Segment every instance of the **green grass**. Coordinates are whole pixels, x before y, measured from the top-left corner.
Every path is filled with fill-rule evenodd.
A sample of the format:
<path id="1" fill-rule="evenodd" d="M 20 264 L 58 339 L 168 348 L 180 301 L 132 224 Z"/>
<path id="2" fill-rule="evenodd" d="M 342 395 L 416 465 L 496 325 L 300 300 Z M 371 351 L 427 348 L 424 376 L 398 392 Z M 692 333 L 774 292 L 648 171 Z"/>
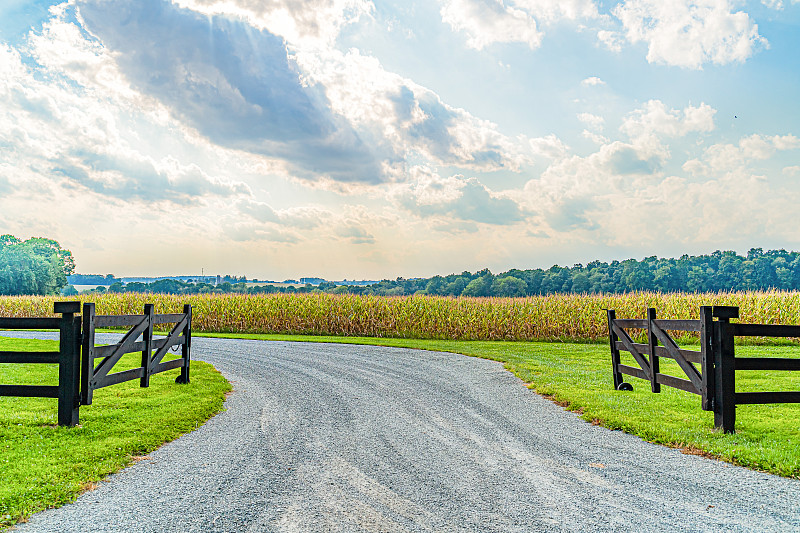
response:
<path id="1" fill-rule="evenodd" d="M 166 442 L 194 429 L 221 410 L 225 395 L 232 388 L 223 376 L 207 363 L 192 361 L 189 385 L 179 385 L 173 382 L 180 370 L 172 370 L 152 376 L 149 388 L 139 388 L 138 379 L 95 391 L 92 405 L 80 407 L 80 426 L 72 428 L 57 427 L 57 399 L 0 397 L 0 531 L 36 512 L 69 502 L 109 474 L 117 471 Z M 0 364 L 0 384 L 56 385 L 58 381 L 57 365 Z M 0 337 L 0 351 L 58 351 L 58 341 L 25 340 Z M 140 355 L 130 354 L 116 365 L 114 371 L 137 366 L 140 361 Z"/>
<path id="2" fill-rule="evenodd" d="M 699 396 L 664 386 L 660 394 L 650 393 L 649 382 L 631 377 L 626 380 L 634 386 L 633 393 L 613 390 L 609 349 L 606 344 L 480 341 L 417 340 L 412 339 L 230 334 L 209 334 L 216 337 L 380 345 L 452 352 L 499 361 L 537 392 L 580 414 L 581 418 L 606 427 L 631 433 L 651 442 L 680 448 L 686 452 L 707 455 L 750 468 L 800 480 L 800 404 L 744 405 L 737 407 L 736 434 L 724 434 L 714 429 L 713 413 L 701 410 Z M 763 391 L 800 390 L 800 372 L 736 371 L 737 391 Z M 800 358 L 800 347 L 794 346 L 737 346 L 737 356 L 752 356 Z M 682 377 L 682 372 L 672 360 L 661 359 L 661 372 Z M 626 364 L 634 365 L 631 357 Z"/>
<path id="3" fill-rule="evenodd" d="M 773 474 L 800 479 L 800 405 L 740 406 L 737 410 L 737 432 L 730 436 L 713 429 L 713 414 L 700 410 L 700 397 L 664 386 L 662 394 L 650 394 L 648 382 L 629 377 L 634 392 L 613 391 L 607 345 L 565 343 L 431 340 L 243 334 L 193 334 L 197 336 L 378 345 L 453 352 L 499 361 L 536 391 L 577 412 L 583 419 L 641 436 L 651 442 L 678 447 L 690 453 L 700 453 Z M 164 443 L 192 430 L 222 408 L 222 400 L 231 386 L 209 365 L 193 360 L 190 386 L 175 385 L 176 370 L 153 376 L 150 389 L 140 389 L 136 381 L 96 390 L 93 405 L 80 408 L 81 428 L 60 428 L 56 426 L 57 407 L 55 399 L 0 398 L 0 530 L 36 511 L 68 502 L 110 473 L 116 471 Z M 737 390 L 800 390 L 800 375 L 789 372 L 737 372 Z M 0 383 L 56 384 L 57 378 L 55 365 L 0 365 Z M 800 348 L 793 346 L 737 346 L 737 354 L 800 358 Z M 53 350 L 56 341 L 11 340 L 0 337 L 0 350 Z M 680 375 L 677 365 L 662 358 L 662 372 Z M 136 354 L 129 363 L 136 366 Z"/>

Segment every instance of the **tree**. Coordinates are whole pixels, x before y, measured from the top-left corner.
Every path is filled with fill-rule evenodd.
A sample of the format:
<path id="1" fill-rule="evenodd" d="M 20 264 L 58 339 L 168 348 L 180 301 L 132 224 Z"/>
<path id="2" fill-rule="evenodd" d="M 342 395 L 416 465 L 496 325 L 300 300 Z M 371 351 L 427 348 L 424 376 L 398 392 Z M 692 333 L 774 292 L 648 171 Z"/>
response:
<path id="1" fill-rule="evenodd" d="M 512 297 L 521 297 L 526 295 L 527 285 L 523 280 L 513 276 L 507 276 L 502 278 L 496 278 L 492 287 L 492 291 L 495 296 Z"/>
<path id="2" fill-rule="evenodd" d="M 23 241 L 11 235 L 0 235 L 0 294 L 17 295 L 44 295 L 59 294 L 67 284 L 67 276 L 73 272 L 75 267 L 74 258 L 69 250 L 62 249 L 58 242 L 51 239 L 41 238 L 33 238 Z"/>

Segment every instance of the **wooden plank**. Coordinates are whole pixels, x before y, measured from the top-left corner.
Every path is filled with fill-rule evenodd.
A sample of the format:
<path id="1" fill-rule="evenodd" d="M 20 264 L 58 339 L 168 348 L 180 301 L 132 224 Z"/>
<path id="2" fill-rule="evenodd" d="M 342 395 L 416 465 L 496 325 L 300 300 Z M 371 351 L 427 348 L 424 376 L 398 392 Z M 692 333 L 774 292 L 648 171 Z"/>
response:
<path id="1" fill-rule="evenodd" d="M 701 363 L 701 352 L 690 350 L 678 349 L 678 353 L 687 361 L 694 363 Z M 674 359 L 670 350 L 665 347 L 661 346 L 656 346 L 656 352 L 659 357 L 663 357 L 667 358 Z"/>
<path id="2" fill-rule="evenodd" d="M 115 352 L 119 347 L 118 343 L 113 345 L 99 346 L 95 347 L 94 352 L 94 359 L 107 357 Z M 141 350 L 136 348 L 139 343 L 133 343 L 128 347 L 129 351 L 123 352 L 126 354 L 135 352 Z"/>
<path id="3" fill-rule="evenodd" d="M 654 321 L 658 327 L 663 330 L 680 331 L 687 331 L 700 332 L 701 323 L 700 320 L 659 320 Z"/>
<path id="4" fill-rule="evenodd" d="M 751 336 L 774 337 L 800 337 L 800 326 L 794 325 L 779 325 L 757 324 L 748 324 L 737 323 L 731 324 L 733 328 L 733 336 Z"/>
<path id="5" fill-rule="evenodd" d="M 154 324 L 173 323 L 180 322 L 185 318 L 185 314 L 181 313 L 175 314 L 160 314 L 154 316 Z"/>
<path id="6" fill-rule="evenodd" d="M 691 393 L 701 395 L 700 391 L 691 381 L 677 377 L 659 373 L 656 376 L 658 383 L 671 387 L 686 391 Z"/>
<path id="7" fill-rule="evenodd" d="M 607 323 L 612 365 L 612 375 L 614 388 L 616 391 L 623 381 L 622 374 L 617 370 L 620 363 L 620 353 L 617 344 L 618 340 L 616 335 L 613 331 L 612 325 L 616 318 L 615 310 L 611 309 L 607 309 Z"/>
<path id="8" fill-rule="evenodd" d="M 44 318 L 26 317 L 22 318 L 0 317 L 0 329 L 8 330 L 19 329 L 29 329 L 33 330 L 40 329 L 60 329 L 61 319 L 57 318 Z"/>
<path id="9" fill-rule="evenodd" d="M 184 364 L 183 359 L 176 359 L 169 361 L 160 363 L 154 366 L 151 373 L 154 374 L 173 369 L 181 368 Z"/>
<path id="10" fill-rule="evenodd" d="M 653 324 L 653 331 L 659 340 L 669 352 L 671 356 L 678 364 L 698 391 L 702 389 L 702 378 L 695 367 L 682 356 L 680 349 L 671 337 L 667 333 L 662 330 L 655 324 Z"/>
<path id="11" fill-rule="evenodd" d="M 715 393 L 715 383 L 713 345 L 713 308 L 709 306 L 700 306 L 700 319 L 701 323 L 700 336 L 700 372 L 702 377 L 701 404 L 701 409 L 712 412 Z"/>
<path id="12" fill-rule="evenodd" d="M 92 388 L 96 389 L 105 387 L 136 379 L 140 379 L 144 373 L 144 369 L 140 367 L 107 375 L 101 378 L 94 379 L 92 383 Z"/>
<path id="13" fill-rule="evenodd" d="M 631 353 L 636 361 L 648 377 L 644 378 L 649 380 L 650 368 L 649 363 L 640 353 L 636 348 L 632 340 L 626 332 L 621 328 L 617 326 L 617 321 L 615 320 L 612 324 L 613 331 L 619 338 L 622 342 L 625 348 L 625 350 Z"/>
<path id="14" fill-rule="evenodd" d="M 629 375 L 645 380 L 649 380 L 649 377 L 641 369 L 622 364 L 619 364 L 618 367 L 619 372 L 625 374 Z"/>
<path id="15" fill-rule="evenodd" d="M 90 379 L 94 373 L 95 335 L 94 317 L 96 316 L 95 307 L 94 303 L 88 302 L 83 304 L 82 319 L 83 323 L 82 342 L 81 373 L 81 403 L 84 405 L 91 405 L 93 400 L 93 393 L 90 383 Z"/>
<path id="16" fill-rule="evenodd" d="M 680 354 L 688 361 L 694 363 L 701 363 L 701 352 L 689 350 L 679 349 Z M 658 357 L 673 359 L 672 355 L 668 349 L 662 346 L 656 346 L 655 350 Z M 649 355 L 649 344 L 632 343 L 642 355 Z M 617 345 L 618 349 L 627 350 L 621 341 L 617 341 Z"/>
<path id="17" fill-rule="evenodd" d="M 158 364 L 172 346 L 182 344 L 177 342 L 176 342 L 180 337 L 183 330 L 186 325 L 186 319 L 176 324 L 172 329 L 166 338 L 164 344 L 156 350 L 152 357 L 152 364 Z"/>
<path id="18" fill-rule="evenodd" d="M 103 360 L 94 371 L 95 376 L 101 377 L 107 375 L 114 366 L 124 354 L 131 353 L 130 347 L 134 344 L 135 341 L 147 327 L 149 318 L 145 316 L 142 322 L 126 333 L 118 344 L 111 346 L 115 346 L 114 351 L 103 359 Z"/>
<path id="19" fill-rule="evenodd" d="M 137 326 L 143 322 L 147 317 L 143 315 L 95 315 L 95 328 L 112 327 L 130 327 Z"/>
<path id="20" fill-rule="evenodd" d="M 784 403 L 800 403 L 800 392 L 739 392 L 735 393 L 735 404 L 761 404 Z"/>
<path id="21" fill-rule="evenodd" d="M 27 397 L 58 398 L 59 386 L 44 386 L 22 385 L 0 385 L 0 396 Z"/>
<path id="22" fill-rule="evenodd" d="M 0 353 L 0 363 L 16 363 L 25 364 L 32 363 L 53 364 L 59 362 L 59 352 L 8 352 L 4 351 Z"/>
<path id="23" fill-rule="evenodd" d="M 648 321 L 644 319 L 615 319 L 613 324 L 621 328 L 626 328 L 647 329 L 648 325 Z"/>
<path id="24" fill-rule="evenodd" d="M 747 358 L 737 357 L 735 360 L 735 366 L 736 370 L 765 370 L 788 371 L 800 371 L 800 359 L 776 358 Z"/>
<path id="25" fill-rule="evenodd" d="M 648 308 L 647 312 L 648 326 L 648 348 L 650 368 L 650 373 L 651 391 L 654 393 L 660 393 L 661 387 L 657 381 L 656 376 L 660 371 L 660 360 L 656 348 L 658 345 L 658 341 L 656 337 L 653 333 L 651 325 L 656 319 L 656 308 Z"/>

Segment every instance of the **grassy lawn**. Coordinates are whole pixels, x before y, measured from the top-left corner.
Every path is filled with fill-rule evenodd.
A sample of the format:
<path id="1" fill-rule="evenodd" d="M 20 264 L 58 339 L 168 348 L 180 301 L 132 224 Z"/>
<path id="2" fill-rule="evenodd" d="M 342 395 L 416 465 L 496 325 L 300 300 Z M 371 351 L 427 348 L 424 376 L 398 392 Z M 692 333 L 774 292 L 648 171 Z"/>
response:
<path id="1" fill-rule="evenodd" d="M 800 479 L 800 404 L 740 406 L 737 410 L 736 434 L 728 435 L 713 430 L 713 414 L 700 410 L 700 397 L 664 386 L 661 394 L 651 394 L 648 382 L 628 377 L 634 392 L 618 392 L 612 388 L 609 351 L 605 344 L 426 340 L 379 338 L 230 334 L 193 334 L 197 336 L 380 345 L 452 352 L 499 361 L 536 391 L 577 412 L 586 420 L 631 433 L 647 440 L 783 476 Z M 190 386 L 174 384 L 178 369 L 153 376 L 149 389 L 139 389 L 137 380 L 95 391 L 93 405 L 80 408 L 81 427 L 57 428 L 57 401 L 53 399 L 0 398 L 0 530 L 37 511 L 74 500 L 84 490 L 162 444 L 190 431 L 221 410 L 225 393 L 231 389 L 226 380 L 208 364 L 193 360 Z M 800 375 L 789 372 L 737 372 L 737 390 L 800 390 Z M 0 383 L 54 384 L 58 381 L 56 365 L 0 365 Z M 800 358 L 800 348 L 793 346 L 737 346 L 737 354 Z M 0 350 L 55 350 L 56 342 L 0 338 Z M 680 376 L 680 371 L 672 361 L 662 359 L 662 372 Z M 138 366 L 138 355 L 132 354 L 129 366 Z"/>
<path id="2" fill-rule="evenodd" d="M 57 399 L 0 397 L 0 531 L 33 513 L 69 502 L 109 474 L 117 471 L 166 442 L 194 429 L 221 410 L 225 395 L 231 388 L 223 376 L 207 363 L 192 361 L 189 385 L 175 385 L 174 380 L 180 371 L 174 370 L 154 375 L 148 388 L 139 388 L 138 379 L 95 391 L 92 405 L 80 408 L 80 426 L 73 428 L 57 427 Z M 0 384 L 56 385 L 58 381 L 57 365 L 40 365 L 0 364 Z M 58 351 L 58 341 L 25 340 L 0 337 L 0 351 Z M 114 371 L 139 366 L 141 355 L 130 354 L 116 365 Z"/>
<path id="3" fill-rule="evenodd" d="M 580 414 L 584 420 L 637 435 L 648 441 L 682 449 L 686 452 L 713 456 L 729 462 L 783 476 L 800 479 L 800 404 L 745 405 L 737 407 L 736 434 L 724 434 L 714 429 L 713 413 L 700 410 L 700 396 L 664 386 L 660 394 L 650 393 L 649 382 L 626 376 L 626 380 L 634 386 L 633 393 L 613 390 L 608 344 L 477 341 L 417 340 L 412 339 L 230 334 L 214 334 L 209 336 L 236 338 L 380 345 L 452 352 L 499 361 L 537 392 Z M 800 372 L 736 371 L 737 391 L 761 391 L 800 390 Z M 800 346 L 737 346 L 737 356 L 752 356 L 800 358 Z M 673 361 L 661 358 L 661 372 L 682 377 L 681 371 Z M 623 353 L 623 362 L 634 365 L 631 357 L 626 361 Z"/>

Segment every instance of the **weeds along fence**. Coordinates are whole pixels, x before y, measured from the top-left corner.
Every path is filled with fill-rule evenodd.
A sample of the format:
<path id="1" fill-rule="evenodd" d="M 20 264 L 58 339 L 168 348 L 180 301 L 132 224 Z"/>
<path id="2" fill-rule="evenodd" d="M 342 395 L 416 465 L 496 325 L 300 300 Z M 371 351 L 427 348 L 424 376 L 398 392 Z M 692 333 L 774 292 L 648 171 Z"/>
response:
<path id="1" fill-rule="evenodd" d="M 192 308 L 187 303 L 181 313 L 154 314 L 154 304 L 144 304 L 144 314 L 96 315 L 95 303 L 84 303 L 82 315 L 80 302 L 53 302 L 53 314 L 60 314 L 60 318 L 44 317 L 3 317 L 4 312 L 0 308 L 0 329 L 23 330 L 57 329 L 59 333 L 59 352 L 0 352 L 0 363 L 23 364 L 59 364 L 59 385 L 0 385 L 0 396 L 58 398 L 58 424 L 62 426 L 76 426 L 79 422 L 79 409 L 81 405 L 90 405 L 96 389 L 136 379 L 140 379 L 140 387 L 148 387 L 150 378 L 153 374 L 180 368 L 180 374 L 176 379 L 176 383 L 189 383 L 192 316 Z M 95 346 L 95 333 L 97 328 L 130 328 L 117 343 L 105 346 Z M 141 366 L 111 373 L 124 354 L 141 353 Z M 164 324 L 174 324 L 164 338 L 154 339 L 154 328 Z M 169 349 L 181 349 L 180 358 L 163 361 Z"/>
<path id="2" fill-rule="evenodd" d="M 659 393 L 662 385 L 677 388 L 701 396 L 701 409 L 714 412 L 715 426 L 727 433 L 734 432 L 737 405 L 752 404 L 800 403 L 800 391 L 778 391 L 736 392 L 735 371 L 800 371 L 800 359 L 765 357 L 736 357 L 734 337 L 761 337 L 800 338 L 800 326 L 767 324 L 733 323 L 729 320 L 739 318 L 739 308 L 729 306 L 704 306 L 699 309 L 700 320 L 656 320 L 656 309 L 650 308 L 645 319 L 618 319 L 614 310 L 607 310 L 607 319 L 614 385 L 619 390 L 632 390 L 632 386 L 623 381 L 623 374 L 649 381 L 652 393 Z M 675 332 L 688 332 L 700 334 L 699 350 L 680 349 L 673 336 Z M 673 359 L 684 374 L 680 377 L 662 373 L 660 367 L 660 358 Z M 631 329 L 644 333 L 646 343 L 636 343 L 630 334 Z M 637 366 L 622 364 L 621 351 L 630 353 Z"/>
<path id="3" fill-rule="evenodd" d="M 527 341 L 531 340 L 600 341 L 608 337 L 605 309 L 616 309 L 620 316 L 638 316 L 647 308 L 658 308 L 662 318 L 699 320 L 698 310 L 703 305 L 739 306 L 742 320 L 756 323 L 775 324 L 798 324 L 800 319 L 800 293 L 773 291 L 706 294 L 664 294 L 643 292 L 615 295 L 558 295 L 523 298 L 456 298 L 425 296 L 386 297 L 324 294 L 220 295 L 115 294 L 91 295 L 99 314 L 110 315 L 139 313 L 144 303 L 152 302 L 160 313 L 179 313 L 186 302 L 193 307 L 193 331 L 209 332 L 335 335 L 437 339 Z M 0 316 L 30 317 L 51 316 L 55 297 L 0 297 Z M 678 332 L 676 340 L 697 342 L 698 333 Z"/>

